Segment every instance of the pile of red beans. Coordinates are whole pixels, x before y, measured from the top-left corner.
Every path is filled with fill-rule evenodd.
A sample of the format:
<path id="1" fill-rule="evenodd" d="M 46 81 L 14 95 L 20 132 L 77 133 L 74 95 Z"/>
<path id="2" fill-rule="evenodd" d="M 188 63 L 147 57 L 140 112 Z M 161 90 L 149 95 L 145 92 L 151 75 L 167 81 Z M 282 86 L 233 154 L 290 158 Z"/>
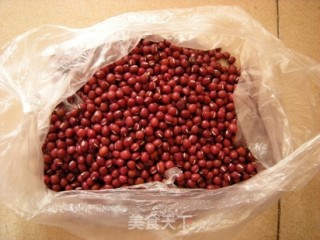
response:
<path id="1" fill-rule="evenodd" d="M 110 189 L 156 181 L 163 181 L 165 171 L 176 166 L 184 172 L 175 179 L 175 184 L 182 188 L 195 188 L 218 189 L 248 179 L 257 173 L 255 158 L 245 146 L 235 145 L 235 136 L 237 132 L 237 119 L 233 99 L 233 93 L 238 81 L 240 72 L 234 64 L 236 59 L 227 52 L 223 52 L 219 49 L 205 51 L 178 47 L 165 40 L 157 43 L 141 39 L 139 44 L 126 56 L 117 61 L 98 70 L 76 94 L 57 106 L 51 116 L 49 132 L 42 149 L 44 156 L 44 181 L 48 188 L 57 191 L 80 189 L 87 190 Z"/>

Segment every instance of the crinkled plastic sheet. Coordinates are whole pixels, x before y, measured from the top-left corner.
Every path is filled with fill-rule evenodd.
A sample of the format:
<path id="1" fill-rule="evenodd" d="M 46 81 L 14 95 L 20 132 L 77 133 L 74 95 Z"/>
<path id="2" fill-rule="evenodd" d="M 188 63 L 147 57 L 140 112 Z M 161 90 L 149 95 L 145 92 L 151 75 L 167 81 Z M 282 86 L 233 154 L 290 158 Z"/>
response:
<path id="1" fill-rule="evenodd" d="M 169 213 L 192 216 L 192 223 L 186 228 L 179 227 L 175 230 L 166 229 L 153 233 L 153 239 L 166 239 L 196 233 L 211 233 L 212 239 L 223 234 L 224 238 L 235 234 L 237 228 L 252 218 L 279 198 L 282 191 L 291 191 L 302 187 L 319 171 L 320 159 L 320 128 L 319 91 L 320 65 L 311 59 L 289 50 L 275 37 L 264 29 L 259 23 L 238 7 L 210 6 L 188 9 L 176 9 L 126 14 L 114 17 L 91 27 L 83 29 L 72 29 L 60 26 L 45 26 L 30 31 L 16 38 L 3 48 L 0 53 L 0 201 L 26 219 L 45 224 L 59 226 L 87 239 L 105 239 L 111 228 L 128 228 L 128 219 L 136 213 L 144 217 L 154 213 L 159 215 Z M 57 193 L 47 189 L 42 180 L 43 170 L 43 161 L 41 147 L 48 130 L 50 115 L 56 105 L 67 97 L 75 93 L 99 67 L 111 63 L 124 56 L 138 43 L 141 38 L 149 38 L 156 41 L 164 38 L 180 46 L 206 50 L 221 47 L 236 56 L 241 69 L 241 80 L 235 91 L 235 102 L 240 130 L 239 139 L 247 144 L 258 160 L 264 170 L 251 179 L 241 183 L 217 190 L 211 191 L 200 189 L 183 189 L 173 188 L 170 180 L 166 183 L 152 183 L 143 185 L 143 189 L 128 189 L 124 188 L 100 191 L 73 191 Z"/>

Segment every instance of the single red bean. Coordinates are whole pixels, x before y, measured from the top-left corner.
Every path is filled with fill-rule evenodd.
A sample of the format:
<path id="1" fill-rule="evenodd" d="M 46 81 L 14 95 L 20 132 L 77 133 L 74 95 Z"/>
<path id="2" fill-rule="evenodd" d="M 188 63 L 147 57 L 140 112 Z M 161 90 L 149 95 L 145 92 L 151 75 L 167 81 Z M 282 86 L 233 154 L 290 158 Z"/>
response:
<path id="1" fill-rule="evenodd" d="M 99 156 L 104 157 L 108 154 L 109 150 L 108 147 L 104 146 L 102 146 L 99 150 Z"/>
<path id="2" fill-rule="evenodd" d="M 51 174 L 50 179 L 51 184 L 58 184 L 60 180 L 58 175 L 52 175 Z"/>
<path id="3" fill-rule="evenodd" d="M 169 169 L 174 167 L 175 165 L 173 161 L 169 160 L 170 161 L 166 161 L 164 164 L 166 169 Z"/>
<path id="4" fill-rule="evenodd" d="M 120 157 L 125 160 L 127 160 L 131 158 L 131 154 L 129 150 L 125 150 L 120 152 Z"/>
<path id="5" fill-rule="evenodd" d="M 251 163 L 248 163 L 245 168 L 248 173 L 252 173 L 255 172 L 256 168 L 255 164 Z"/>
<path id="6" fill-rule="evenodd" d="M 148 153 L 152 153 L 155 149 L 155 146 L 151 143 L 147 143 L 145 147 L 145 149 Z"/>

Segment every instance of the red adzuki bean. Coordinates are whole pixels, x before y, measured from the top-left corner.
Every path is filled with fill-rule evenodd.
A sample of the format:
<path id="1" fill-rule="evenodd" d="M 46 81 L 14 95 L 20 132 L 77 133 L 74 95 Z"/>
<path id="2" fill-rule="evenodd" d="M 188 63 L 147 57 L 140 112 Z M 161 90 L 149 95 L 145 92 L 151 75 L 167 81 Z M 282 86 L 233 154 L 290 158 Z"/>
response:
<path id="1" fill-rule="evenodd" d="M 234 140 L 238 131 L 237 120 L 233 98 L 233 92 L 237 86 L 240 70 L 233 64 L 237 61 L 230 53 L 215 49 L 207 51 L 176 47 L 166 40 L 156 43 L 142 39 L 139 44 L 126 56 L 114 63 L 100 68 L 77 93 L 66 100 L 75 108 L 60 103 L 51 115 L 48 135 L 43 145 L 44 163 L 44 182 L 51 190 L 58 191 L 81 189 L 88 190 L 109 189 L 155 181 L 162 181 L 166 170 L 177 166 L 184 172 L 175 179 L 177 187 L 215 189 L 227 186 L 248 179 L 257 173 L 255 158 L 245 146 L 236 146 Z"/>

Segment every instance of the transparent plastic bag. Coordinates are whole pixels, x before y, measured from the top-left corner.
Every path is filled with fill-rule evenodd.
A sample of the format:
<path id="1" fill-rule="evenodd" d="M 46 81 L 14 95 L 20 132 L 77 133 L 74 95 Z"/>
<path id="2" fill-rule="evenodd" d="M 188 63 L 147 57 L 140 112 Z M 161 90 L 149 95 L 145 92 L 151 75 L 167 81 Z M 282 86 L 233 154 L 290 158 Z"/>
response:
<path id="1" fill-rule="evenodd" d="M 16 38 L 0 51 L 0 201 L 25 219 L 44 224 L 62 227 L 86 239 L 105 239 L 111 228 L 128 229 L 128 225 L 133 216 L 149 217 L 151 213 L 158 217 L 169 212 L 180 219 L 174 229 L 153 230 L 153 239 L 167 239 L 197 233 L 210 233 L 212 238 L 222 236 L 226 239 L 236 233 L 236 229 L 278 199 L 283 191 L 290 191 L 303 187 L 320 169 L 320 104 L 319 95 L 320 65 L 311 59 L 289 50 L 275 37 L 264 29 L 259 23 L 238 7 L 210 6 L 187 9 L 177 9 L 126 14 L 114 17 L 91 27 L 83 29 L 72 29 L 59 26 L 45 26 L 28 32 Z M 49 128 L 49 116 L 57 104 L 76 92 L 99 67 L 113 62 L 126 55 L 142 38 L 157 40 L 164 38 L 180 46 L 206 50 L 221 47 L 235 55 L 241 67 L 241 78 L 234 95 L 241 140 L 245 141 L 264 169 L 251 179 L 228 187 L 212 191 L 200 189 L 184 189 L 172 188 L 172 182 L 147 184 L 144 189 L 119 189 L 99 191 L 70 191 L 57 193 L 47 189 L 42 180 L 43 170 L 43 161 L 41 147 Z M 186 225 L 187 217 L 193 220 Z"/>

